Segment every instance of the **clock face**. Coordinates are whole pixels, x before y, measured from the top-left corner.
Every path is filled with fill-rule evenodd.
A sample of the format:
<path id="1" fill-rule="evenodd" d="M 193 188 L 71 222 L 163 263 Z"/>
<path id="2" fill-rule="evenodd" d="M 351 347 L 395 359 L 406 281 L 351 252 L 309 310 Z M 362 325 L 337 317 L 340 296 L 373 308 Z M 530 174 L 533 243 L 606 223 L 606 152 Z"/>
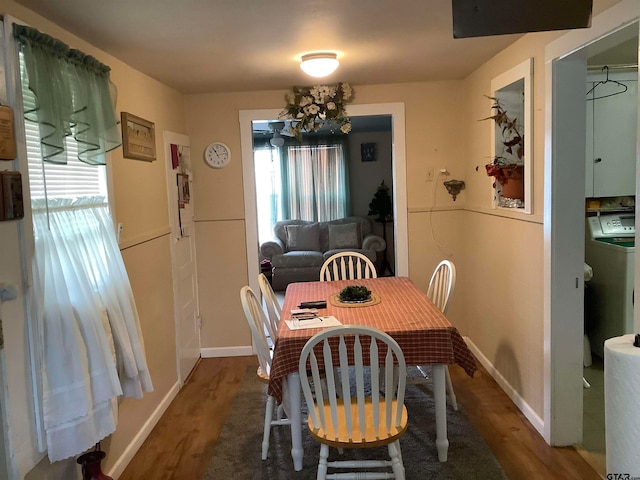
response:
<path id="1" fill-rule="evenodd" d="M 229 163 L 231 154 L 229 147 L 223 143 L 219 142 L 214 142 L 207 146 L 204 156 L 206 163 L 210 166 L 214 168 L 220 168 L 224 167 Z"/>

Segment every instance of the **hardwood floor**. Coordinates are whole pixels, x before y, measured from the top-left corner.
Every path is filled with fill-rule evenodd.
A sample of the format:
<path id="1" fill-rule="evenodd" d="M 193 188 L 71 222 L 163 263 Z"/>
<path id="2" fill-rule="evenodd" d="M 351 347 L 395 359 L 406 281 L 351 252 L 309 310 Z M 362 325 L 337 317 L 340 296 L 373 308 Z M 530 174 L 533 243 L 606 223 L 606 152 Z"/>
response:
<path id="1" fill-rule="evenodd" d="M 257 364 L 256 357 L 235 357 L 203 359 L 121 476 L 120 480 L 162 479 L 191 480 L 202 479 L 212 456 L 215 445 L 246 367 Z M 459 367 L 451 367 L 450 371 L 459 404 L 463 405 L 471 421 L 487 443 L 511 480 L 551 479 L 558 480 L 597 480 L 601 478 L 572 447 L 550 448 L 485 370 L 481 367 L 472 380 Z"/>

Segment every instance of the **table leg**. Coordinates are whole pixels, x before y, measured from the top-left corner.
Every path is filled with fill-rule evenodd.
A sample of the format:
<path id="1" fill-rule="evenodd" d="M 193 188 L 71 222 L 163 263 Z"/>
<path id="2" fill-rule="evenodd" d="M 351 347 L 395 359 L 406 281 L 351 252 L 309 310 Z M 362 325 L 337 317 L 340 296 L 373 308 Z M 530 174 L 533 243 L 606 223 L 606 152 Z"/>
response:
<path id="1" fill-rule="evenodd" d="M 294 373 L 290 373 L 287 377 L 289 400 L 290 417 L 291 423 L 291 441 L 292 445 L 291 452 L 295 471 L 301 471 L 303 464 L 302 431 L 301 406 L 301 389 L 298 371 Z"/>
<path id="2" fill-rule="evenodd" d="M 438 453 L 439 462 L 446 462 L 449 443 L 447 436 L 446 398 L 445 365 L 433 365 L 432 372 L 433 376 L 434 394 L 436 421 L 436 446 Z"/>

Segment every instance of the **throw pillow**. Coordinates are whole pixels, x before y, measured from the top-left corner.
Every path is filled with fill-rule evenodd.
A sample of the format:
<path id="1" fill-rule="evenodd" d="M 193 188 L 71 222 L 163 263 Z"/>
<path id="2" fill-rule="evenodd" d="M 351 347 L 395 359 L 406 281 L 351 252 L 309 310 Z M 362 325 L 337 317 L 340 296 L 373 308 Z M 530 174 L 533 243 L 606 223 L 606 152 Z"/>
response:
<path id="1" fill-rule="evenodd" d="M 287 240 L 287 251 L 320 251 L 319 224 L 317 223 L 306 225 L 288 225 L 285 227 Z"/>
<path id="2" fill-rule="evenodd" d="M 361 240 L 360 227 L 359 223 L 348 223 L 344 224 L 329 224 L 328 228 L 329 232 L 329 250 L 340 249 L 350 249 L 348 248 L 359 249 L 361 246 Z"/>

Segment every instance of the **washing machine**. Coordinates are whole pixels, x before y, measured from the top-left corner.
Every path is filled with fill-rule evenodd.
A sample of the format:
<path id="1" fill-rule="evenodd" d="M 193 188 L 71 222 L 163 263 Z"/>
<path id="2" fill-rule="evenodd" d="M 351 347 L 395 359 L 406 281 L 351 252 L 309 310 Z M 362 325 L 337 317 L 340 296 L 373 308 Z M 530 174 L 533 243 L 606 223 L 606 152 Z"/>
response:
<path id="1" fill-rule="evenodd" d="M 585 244 L 585 262 L 593 269 L 593 277 L 589 282 L 589 301 L 585 311 L 586 319 L 585 329 L 590 341 L 592 352 L 603 359 L 604 353 L 604 340 L 633 332 L 633 307 L 635 231 L 635 214 L 633 212 L 620 214 L 600 214 L 586 218 L 588 234 Z"/>

